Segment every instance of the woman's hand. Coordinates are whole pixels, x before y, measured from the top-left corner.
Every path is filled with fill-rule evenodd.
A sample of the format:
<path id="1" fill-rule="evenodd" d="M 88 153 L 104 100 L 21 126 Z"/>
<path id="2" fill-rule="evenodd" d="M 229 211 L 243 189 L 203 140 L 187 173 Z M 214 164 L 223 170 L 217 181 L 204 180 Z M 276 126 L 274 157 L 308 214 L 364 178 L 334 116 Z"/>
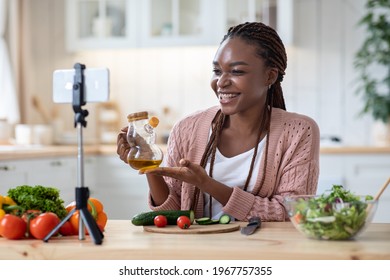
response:
<path id="1" fill-rule="evenodd" d="M 127 157 L 130 150 L 130 146 L 127 140 L 127 133 L 128 127 L 123 127 L 117 137 L 117 153 L 122 161 L 124 161 L 127 165 L 128 163 Z"/>
<path id="2" fill-rule="evenodd" d="M 127 137 L 128 127 L 123 127 L 117 137 L 117 153 L 122 161 L 128 164 L 128 155 L 131 148 L 135 148 L 131 151 L 135 153 L 141 158 L 149 159 L 153 156 L 153 152 L 149 144 L 142 137 L 137 134 L 133 137 Z"/>
<path id="3" fill-rule="evenodd" d="M 201 190 L 206 183 L 210 178 L 205 170 L 200 165 L 194 164 L 189 161 L 185 159 L 181 159 L 179 162 L 179 167 L 160 167 L 152 169 L 140 170 L 140 174 L 148 174 L 171 177 L 178 180 L 186 182 L 193 185 L 198 186 Z"/>

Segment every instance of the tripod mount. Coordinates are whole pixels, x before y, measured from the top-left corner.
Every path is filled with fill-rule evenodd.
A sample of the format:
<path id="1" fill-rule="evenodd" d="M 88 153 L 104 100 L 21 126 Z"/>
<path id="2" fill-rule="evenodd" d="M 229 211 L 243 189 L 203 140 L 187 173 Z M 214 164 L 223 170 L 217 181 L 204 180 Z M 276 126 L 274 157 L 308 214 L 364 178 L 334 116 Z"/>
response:
<path id="1" fill-rule="evenodd" d="M 87 110 L 82 109 L 82 106 L 86 105 L 84 78 L 83 72 L 86 66 L 77 62 L 74 66 L 75 71 L 73 89 L 73 95 L 72 106 L 75 114 L 74 121 L 74 126 L 77 127 L 78 133 L 78 185 L 75 189 L 75 195 L 76 207 L 70 211 L 66 217 L 43 239 L 46 242 L 65 224 L 76 211 L 79 211 L 79 240 L 85 240 L 85 225 L 95 244 L 100 245 L 102 242 L 104 235 L 97 225 L 87 207 L 89 195 L 89 188 L 84 186 L 84 164 L 83 141 L 83 127 L 86 127 L 87 123 L 85 117 L 89 114 Z"/>

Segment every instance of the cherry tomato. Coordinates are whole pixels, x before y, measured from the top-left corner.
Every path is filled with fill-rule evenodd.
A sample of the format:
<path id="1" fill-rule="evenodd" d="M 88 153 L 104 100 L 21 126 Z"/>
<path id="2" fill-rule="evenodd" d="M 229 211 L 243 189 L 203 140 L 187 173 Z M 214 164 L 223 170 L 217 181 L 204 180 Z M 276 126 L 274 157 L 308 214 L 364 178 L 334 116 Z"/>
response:
<path id="1" fill-rule="evenodd" d="M 182 216 L 178 217 L 177 221 L 177 225 L 182 229 L 187 229 L 189 228 L 191 224 L 191 219 L 190 221 L 189 217 L 185 216 Z"/>
<path id="2" fill-rule="evenodd" d="M 164 227 L 168 224 L 166 216 L 162 215 L 157 215 L 154 219 L 154 224 L 158 227 Z"/>
<path id="3" fill-rule="evenodd" d="M 0 221 L 0 235 L 8 239 L 20 239 L 24 238 L 26 233 L 27 227 L 27 223 L 21 218 L 17 216 L 10 214 L 5 214 L 1 220 Z"/>
<path id="4" fill-rule="evenodd" d="M 55 213 L 49 212 L 45 212 L 30 221 L 30 227 L 29 229 L 32 236 L 37 239 L 43 239 L 61 222 L 59 218 Z"/>

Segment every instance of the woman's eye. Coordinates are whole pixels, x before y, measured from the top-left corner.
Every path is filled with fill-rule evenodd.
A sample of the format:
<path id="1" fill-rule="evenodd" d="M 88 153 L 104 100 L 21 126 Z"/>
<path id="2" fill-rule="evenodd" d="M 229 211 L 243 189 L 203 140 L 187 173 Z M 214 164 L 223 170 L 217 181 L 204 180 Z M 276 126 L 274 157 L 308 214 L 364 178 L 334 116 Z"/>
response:
<path id="1" fill-rule="evenodd" d="M 236 69 L 233 69 L 232 72 L 233 74 L 238 75 L 244 74 L 244 71 Z"/>
<path id="2" fill-rule="evenodd" d="M 213 72 L 215 75 L 219 75 L 221 72 L 221 70 L 215 68 L 214 67 Z"/>

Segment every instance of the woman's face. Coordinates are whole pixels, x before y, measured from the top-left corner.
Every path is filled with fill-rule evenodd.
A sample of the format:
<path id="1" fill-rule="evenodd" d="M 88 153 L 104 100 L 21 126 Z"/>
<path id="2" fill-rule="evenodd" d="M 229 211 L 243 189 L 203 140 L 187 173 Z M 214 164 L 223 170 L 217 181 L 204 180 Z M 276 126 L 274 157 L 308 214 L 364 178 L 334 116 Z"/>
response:
<path id="1" fill-rule="evenodd" d="M 222 112 L 226 115 L 230 115 L 240 113 L 248 113 L 253 110 L 260 110 L 264 107 L 268 85 L 272 84 L 276 78 L 277 74 L 277 69 L 266 67 L 263 59 L 256 54 L 256 47 L 239 38 L 229 38 L 221 44 L 214 58 L 213 65 L 213 75 L 211 81 L 211 86 L 218 98 L 220 103 Z"/>

